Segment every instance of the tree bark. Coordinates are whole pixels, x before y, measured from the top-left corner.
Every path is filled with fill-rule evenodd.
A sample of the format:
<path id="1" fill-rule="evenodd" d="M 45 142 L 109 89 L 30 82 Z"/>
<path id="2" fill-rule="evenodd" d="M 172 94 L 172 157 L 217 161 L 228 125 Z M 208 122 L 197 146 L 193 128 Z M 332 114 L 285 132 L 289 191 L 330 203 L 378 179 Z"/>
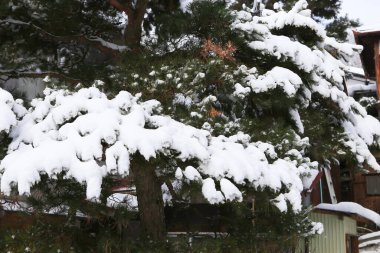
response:
<path id="1" fill-rule="evenodd" d="M 139 213 L 141 222 L 142 231 L 144 236 L 155 241 L 161 241 L 165 239 L 166 231 L 164 209 L 164 205 L 162 196 L 161 185 L 155 171 L 155 164 L 147 161 L 140 155 L 136 155 L 132 160 L 131 167 L 135 183 L 138 202 Z"/>
<path id="2" fill-rule="evenodd" d="M 139 49 L 140 48 L 140 44 L 142 32 L 142 28 L 141 27 L 142 22 L 143 21 L 139 22 L 136 20 L 132 19 L 128 19 L 128 24 L 126 29 L 124 32 L 124 38 L 126 46 L 132 50 L 133 51 L 135 51 Z"/>
<path id="3" fill-rule="evenodd" d="M 111 6 L 119 10 L 126 13 L 128 17 L 128 23 L 124 33 L 125 44 L 132 50 L 137 52 L 140 47 L 141 38 L 142 32 L 142 26 L 146 10 L 149 0 L 137 0 L 133 6 L 132 0 L 128 0 L 123 4 L 116 0 L 108 0 Z"/>
<path id="4" fill-rule="evenodd" d="M 128 23 L 126 29 L 124 33 L 125 42 L 128 47 L 134 51 L 138 50 L 140 47 L 141 38 L 142 32 L 142 26 L 147 6 L 149 1 L 147 0 L 137 0 L 134 7 L 133 7 L 131 2 L 129 0 L 126 8 L 131 11 L 127 11 L 128 19 Z"/>

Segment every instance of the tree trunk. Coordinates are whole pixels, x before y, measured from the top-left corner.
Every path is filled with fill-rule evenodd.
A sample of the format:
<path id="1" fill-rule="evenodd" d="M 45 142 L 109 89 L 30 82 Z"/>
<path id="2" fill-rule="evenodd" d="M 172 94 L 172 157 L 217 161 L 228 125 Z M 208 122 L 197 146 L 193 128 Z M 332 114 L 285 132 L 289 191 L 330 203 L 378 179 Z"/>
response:
<path id="1" fill-rule="evenodd" d="M 147 0 L 137 0 L 134 8 L 129 0 L 129 2 L 127 7 L 126 8 L 127 13 L 128 17 L 128 24 L 124 32 L 124 37 L 126 45 L 133 51 L 138 51 L 140 47 L 141 38 L 142 30 L 142 26 L 144 19 L 145 12 L 149 1 Z"/>
<path id="2" fill-rule="evenodd" d="M 124 34 L 124 37 L 126 45 L 133 51 L 135 51 L 139 49 L 140 48 L 140 44 L 142 31 L 141 27 L 142 23 L 142 21 L 139 22 L 133 19 L 129 20 L 128 19 L 128 24 Z"/>
<path id="3" fill-rule="evenodd" d="M 131 167 L 136 188 L 140 218 L 143 235 L 155 241 L 161 241 L 165 238 L 166 232 L 164 209 L 164 205 L 162 196 L 161 185 L 155 172 L 155 167 L 154 163 L 147 162 L 141 155 L 137 155 L 132 159 Z"/>

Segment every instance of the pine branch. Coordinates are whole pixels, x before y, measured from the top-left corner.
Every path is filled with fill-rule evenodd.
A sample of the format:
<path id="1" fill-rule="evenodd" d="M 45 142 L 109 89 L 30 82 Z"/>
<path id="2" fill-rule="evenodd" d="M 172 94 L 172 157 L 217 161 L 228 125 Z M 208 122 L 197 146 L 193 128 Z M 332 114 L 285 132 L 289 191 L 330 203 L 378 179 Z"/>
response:
<path id="1" fill-rule="evenodd" d="M 111 6 L 112 6 L 118 10 L 126 13 L 128 17 L 131 17 L 133 14 L 133 9 L 132 4 L 130 0 L 128 1 L 128 5 L 126 7 L 117 0 L 108 0 Z"/>
<path id="2" fill-rule="evenodd" d="M 61 80 L 69 83 L 73 85 L 75 85 L 81 82 L 81 80 L 70 77 L 62 73 L 50 71 L 38 72 L 23 71 L 17 70 L 1 70 L 0 68 L 0 75 L 5 76 L 9 78 L 43 78 L 47 76 Z"/>
<path id="3" fill-rule="evenodd" d="M 7 24 L 11 24 L 18 25 L 27 26 L 37 31 L 41 36 L 50 41 L 59 42 L 72 43 L 76 43 L 93 46 L 103 53 L 108 55 L 117 56 L 123 51 L 127 50 L 128 47 L 121 45 L 117 45 L 113 43 L 104 40 L 98 37 L 88 37 L 84 35 L 73 35 L 63 36 L 55 35 L 31 23 L 24 22 L 19 20 L 9 19 L 0 20 L 0 25 Z"/>

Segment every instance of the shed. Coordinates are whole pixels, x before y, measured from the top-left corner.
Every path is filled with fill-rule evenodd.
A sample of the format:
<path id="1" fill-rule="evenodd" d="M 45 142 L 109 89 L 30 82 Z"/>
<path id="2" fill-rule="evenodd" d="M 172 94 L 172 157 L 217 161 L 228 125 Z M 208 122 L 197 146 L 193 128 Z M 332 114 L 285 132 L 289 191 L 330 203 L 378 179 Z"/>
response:
<path id="1" fill-rule="evenodd" d="M 324 226 L 324 231 L 321 235 L 317 235 L 309 239 L 302 240 L 296 252 L 299 253 L 359 253 L 357 230 L 357 224 L 355 216 L 347 213 L 315 209 L 309 216 L 311 220 L 322 223 Z"/>

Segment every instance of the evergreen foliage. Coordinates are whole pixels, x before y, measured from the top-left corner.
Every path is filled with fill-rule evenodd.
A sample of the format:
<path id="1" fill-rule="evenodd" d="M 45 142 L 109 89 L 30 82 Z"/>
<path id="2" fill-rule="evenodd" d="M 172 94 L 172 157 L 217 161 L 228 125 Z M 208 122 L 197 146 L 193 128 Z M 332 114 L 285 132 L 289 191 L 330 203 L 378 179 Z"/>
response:
<path id="1" fill-rule="evenodd" d="M 358 19 L 354 20 L 349 18 L 347 14 L 343 16 L 340 15 L 341 5 L 341 0 L 309 0 L 309 9 L 310 9 L 314 19 L 318 21 L 327 22 L 326 29 L 329 36 L 333 37 L 342 42 L 347 41 L 347 30 L 360 26 L 360 22 Z M 284 8 L 288 10 L 292 8 L 297 1 L 295 0 L 283 0 L 279 1 L 275 0 L 269 0 L 265 3 L 267 8 L 273 8 L 275 3 L 281 3 Z"/>
<path id="2" fill-rule="evenodd" d="M 347 29 L 350 28 L 355 28 L 360 26 L 361 25 L 359 20 L 353 20 L 349 18 L 347 14 L 344 16 L 342 16 L 335 19 L 330 23 L 326 26 L 327 31 L 329 36 L 336 38 L 340 41 L 346 41 L 348 36 Z"/>
<path id="3" fill-rule="evenodd" d="M 185 157 L 170 136 L 164 136 L 170 141 L 162 147 L 154 146 L 154 156 L 144 155 L 143 148 L 127 148 L 117 127 L 110 130 L 131 159 L 130 174 L 138 195 L 139 213 L 127 207 L 112 208 L 106 205 L 116 183 L 113 179 L 125 177 L 127 169 L 105 168 L 99 195 L 89 195 L 98 198 L 88 202 L 88 188 L 67 168 L 55 168 L 55 174 L 43 173 L 46 163 L 37 169 L 38 180 L 34 180 L 25 202 L 37 215 L 52 210 L 65 215 L 64 227 L 51 226 L 47 221 L 37 222 L 23 232 L 9 230 L 1 235 L 0 250 L 18 250 L 23 247 L 44 251 L 60 249 L 66 252 L 153 252 L 187 252 L 191 249 L 195 252 L 278 252 L 294 248 L 300 239 L 315 234 L 318 226 L 306 217 L 311 209 L 301 206 L 302 180 L 308 180 L 318 168 L 328 167 L 332 160 L 348 160 L 360 167 L 367 164 L 379 170 L 367 146 L 377 147 L 379 143 L 378 127 L 359 105 L 343 93 L 344 65 L 336 57 L 352 55 L 358 48 L 340 44 L 326 35 L 324 29 L 309 17 L 305 1 L 288 1 L 290 12 L 264 10 L 259 18 L 254 10 L 233 1 L 193 1 L 185 8 L 184 1 L 137 0 L 134 5 L 129 1 L 79 1 L 15 0 L 0 3 L 0 51 L 3 56 L 0 60 L 0 75 L 6 79 L 27 77 L 44 78 L 51 90 L 47 90 L 43 98 L 32 101 L 29 113 L 17 114 L 17 104 L 11 97 L 4 100 L 4 108 L 18 115 L 5 129 L 0 123 L 1 146 L 8 148 L 8 154 L 0 152 L 2 175 L 2 189 L 10 189 L 9 194 L 16 195 L 28 189 L 6 184 L 11 171 L 6 163 L 25 146 L 36 151 L 44 138 L 57 142 L 66 139 L 58 136 L 60 129 L 70 126 L 92 113 L 85 103 L 99 99 L 97 111 L 111 110 L 121 124 L 131 119 L 130 115 L 141 115 L 143 133 L 159 131 L 169 123 L 181 127 L 182 135 L 175 136 L 195 139 L 194 146 L 206 139 L 207 157 L 226 150 L 232 150 L 217 167 L 229 169 L 210 170 L 209 164 L 197 155 Z M 190 245 L 188 239 L 195 231 L 189 230 L 189 237 L 165 240 L 164 203 L 177 210 L 191 210 L 196 204 L 211 202 L 219 211 L 211 218 L 224 225 L 225 238 L 195 241 Z M 339 7 L 339 1 L 331 0 L 328 8 L 319 1 L 309 1 L 314 17 L 333 18 Z M 100 153 L 87 159 L 99 167 L 107 165 L 107 156 L 115 143 L 102 136 Z M 125 234 L 134 219 L 140 219 L 143 224 L 141 238 L 129 240 Z M 78 110 L 66 111 L 63 103 L 75 97 L 79 97 L 82 107 Z M 77 213 L 85 215 L 94 225 L 78 229 L 75 225 Z M 252 180 L 245 174 L 239 179 L 238 172 L 245 166 L 259 170 L 259 174 Z M 231 170 L 228 161 L 240 162 L 239 155 L 251 149 L 250 157 Z M 358 121 L 374 124 L 374 132 L 363 134 Z M 145 222 L 144 213 L 153 212 L 156 224 Z M 26 126 L 35 131 L 33 136 L 21 135 Z M 81 138 L 93 134 L 93 130 L 78 132 Z M 230 197 L 222 182 L 227 183 L 234 191 Z M 209 180 L 216 197 L 205 189 Z M 59 238 L 60 233 L 69 238 L 64 246 Z M 59 109 L 63 111 L 61 120 L 54 116 Z M 79 151 L 76 155 L 80 162 L 86 162 Z M 114 154 L 113 160 L 123 161 L 120 154 Z M 96 118 L 87 127 L 104 120 Z M 258 162 L 249 167 L 250 158 Z M 42 140 L 32 139 L 39 133 Z M 242 152 L 236 154 L 230 145 Z M 16 242 L 9 234 L 16 234 Z M 262 163 L 263 168 L 253 167 Z M 91 89 L 82 89 L 94 85 Z"/>

